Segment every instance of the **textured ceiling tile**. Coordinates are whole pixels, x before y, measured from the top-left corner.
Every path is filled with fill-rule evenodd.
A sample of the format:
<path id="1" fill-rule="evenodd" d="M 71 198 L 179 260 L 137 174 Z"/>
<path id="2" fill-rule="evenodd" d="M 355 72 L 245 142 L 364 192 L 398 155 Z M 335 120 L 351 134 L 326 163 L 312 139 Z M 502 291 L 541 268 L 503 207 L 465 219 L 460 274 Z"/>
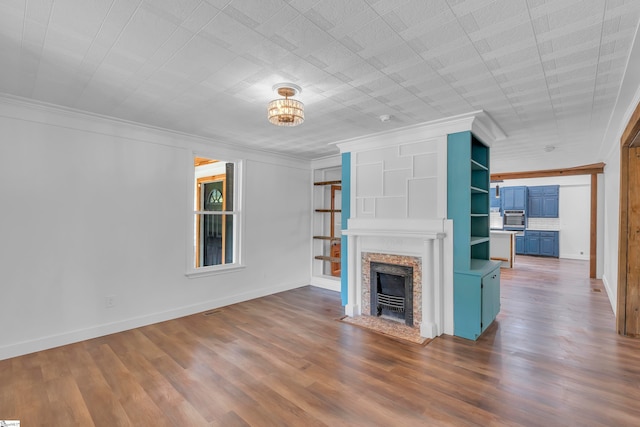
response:
<path id="1" fill-rule="evenodd" d="M 416 0 L 366 0 L 368 4 L 377 14 L 382 15 L 386 14 L 392 10 L 397 9 L 401 7 L 406 4 L 414 2 Z"/>
<path id="2" fill-rule="evenodd" d="M 501 56 L 496 57 L 496 61 L 500 64 L 500 69 L 495 71 L 498 73 L 507 73 L 514 70 L 533 66 L 537 64 L 540 65 L 540 59 L 537 51 L 536 46 L 530 46 L 528 47 L 514 50 Z M 539 70 L 543 70 L 541 66 Z"/>
<path id="3" fill-rule="evenodd" d="M 398 70 L 406 66 L 405 64 L 414 64 L 420 62 L 422 62 L 420 57 L 411 49 L 402 43 L 401 45 L 395 46 L 377 55 L 377 58 L 381 63 L 380 69 Z"/>
<path id="4" fill-rule="evenodd" d="M 455 16 L 445 0 L 413 0 L 398 7 L 393 12 L 398 19 L 408 28 L 429 27 L 437 23 L 453 21 Z"/>
<path id="5" fill-rule="evenodd" d="M 518 24 L 505 29 L 498 30 L 490 34 L 486 34 L 484 38 L 491 48 L 493 50 L 502 49 L 513 44 L 521 46 L 533 45 L 535 42 L 535 38 L 529 23 L 522 24 Z M 478 37 L 480 33 L 471 36 L 471 39 L 475 41 L 483 39 Z"/>
<path id="6" fill-rule="evenodd" d="M 254 28 L 267 21 L 281 10 L 287 4 L 282 0 L 243 0 L 241 1 L 231 1 L 223 8 L 223 12 L 247 26 L 247 27 Z"/>
<path id="7" fill-rule="evenodd" d="M 147 66 L 147 70 L 152 70 L 164 64 L 168 61 L 186 45 L 194 36 L 191 32 L 182 28 L 178 28 L 164 44 L 158 48 L 148 60 L 145 66 Z M 224 48 L 229 48 L 229 45 Z"/>
<path id="8" fill-rule="evenodd" d="M 338 27 L 349 21 L 351 17 L 370 13 L 371 9 L 364 0 L 352 0 L 348 1 L 338 0 L 327 0 L 316 3 L 311 10 L 306 13 L 307 16 L 314 16 L 320 22 L 327 26 L 327 30 L 331 28 Z M 372 14 L 367 16 L 373 16 Z"/>
<path id="9" fill-rule="evenodd" d="M 194 33 L 201 31 L 208 23 L 221 13 L 219 9 L 217 9 L 206 3 L 201 3 L 192 14 L 185 18 L 181 23 L 181 27 Z"/>
<path id="10" fill-rule="evenodd" d="M 364 48 L 357 53 L 366 58 L 373 56 L 390 48 L 402 44 L 403 40 L 380 18 L 369 23 L 361 28 L 350 34 L 350 37 L 359 45 Z"/>
<path id="11" fill-rule="evenodd" d="M 291 51 L 298 51 L 302 54 L 306 54 L 313 53 L 333 43 L 335 39 L 312 23 L 304 16 L 300 15 L 285 27 L 276 32 L 275 36 L 280 37 L 288 42 L 292 46 L 288 49 Z"/>
<path id="12" fill-rule="evenodd" d="M 474 17 L 473 14 L 469 13 L 460 17 L 458 17 L 458 21 L 466 33 L 469 34 L 480 30 L 480 27 Z"/>
<path id="13" fill-rule="evenodd" d="M 287 5 L 282 8 L 275 14 L 255 28 L 257 32 L 268 38 L 272 36 L 282 28 L 288 25 L 292 21 L 298 18 L 300 15 L 299 11 Z"/>
<path id="14" fill-rule="evenodd" d="M 604 12 L 604 3 L 600 0 L 584 0 L 574 4 L 568 5 L 562 9 L 553 12 L 548 15 L 549 23 L 551 29 L 556 29 L 568 26 L 574 23 L 580 22 L 583 25 L 591 25 L 599 23 Z"/>
<path id="15" fill-rule="evenodd" d="M 394 12 L 391 12 L 383 16 L 384 21 L 396 32 L 399 33 L 407 29 L 408 27 L 398 15 Z"/>
<path id="16" fill-rule="evenodd" d="M 140 8 L 133 16 L 131 20 L 124 29 L 114 47 L 132 54 L 143 57 L 150 52 L 155 52 L 171 35 L 177 29 L 177 25 L 145 9 Z"/>
<path id="17" fill-rule="evenodd" d="M 304 12 L 304 16 L 312 22 L 323 30 L 327 31 L 335 27 L 335 24 L 329 21 L 316 10 L 315 9 L 311 9 L 305 13 Z"/>
<path id="18" fill-rule="evenodd" d="M 523 0 L 497 0 L 473 12 L 474 19 L 480 27 L 487 28 L 495 25 L 499 25 L 505 21 L 510 21 L 519 22 L 524 21 L 525 17 L 528 19 L 528 12 L 526 4 Z"/>
<path id="19" fill-rule="evenodd" d="M 440 52 L 445 52 L 453 45 L 459 45 L 468 43 L 469 39 L 467 35 L 456 20 L 453 21 L 445 22 L 433 27 L 423 35 L 417 38 L 428 49 L 427 55 L 431 56 L 430 52 L 435 52 L 436 55 Z"/>
<path id="20" fill-rule="evenodd" d="M 599 51 L 599 46 L 594 47 L 581 50 L 575 51 L 571 53 L 566 54 L 562 56 L 559 56 L 554 59 L 556 63 L 558 68 L 560 68 L 577 64 L 596 64 L 598 59 Z"/>

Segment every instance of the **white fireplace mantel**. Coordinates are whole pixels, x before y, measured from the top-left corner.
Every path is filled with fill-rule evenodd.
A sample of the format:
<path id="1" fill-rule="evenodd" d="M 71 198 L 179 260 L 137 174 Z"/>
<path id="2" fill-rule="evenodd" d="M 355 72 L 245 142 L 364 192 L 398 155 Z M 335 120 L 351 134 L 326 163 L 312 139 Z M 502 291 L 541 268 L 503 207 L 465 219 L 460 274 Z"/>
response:
<path id="1" fill-rule="evenodd" d="M 446 235 L 444 228 L 444 220 L 440 219 L 427 220 L 413 219 L 404 219 L 400 221 L 396 219 L 366 219 L 352 218 L 348 220 L 348 229 L 342 231 L 342 235 L 353 236 L 404 237 L 413 238 L 422 238 L 430 240 L 435 239 L 443 239 Z"/>
<path id="2" fill-rule="evenodd" d="M 350 316 L 362 315 L 362 284 L 361 269 L 363 252 L 376 252 L 385 254 L 414 256 L 421 258 L 422 268 L 422 322 L 420 326 L 420 335 L 427 338 L 432 338 L 448 332 L 446 316 L 448 302 L 445 275 L 444 241 L 447 240 L 448 221 L 443 219 L 407 219 L 400 221 L 392 219 L 366 219 L 350 218 L 348 222 L 348 229 L 342 232 L 348 237 L 348 300 L 344 313 Z"/>

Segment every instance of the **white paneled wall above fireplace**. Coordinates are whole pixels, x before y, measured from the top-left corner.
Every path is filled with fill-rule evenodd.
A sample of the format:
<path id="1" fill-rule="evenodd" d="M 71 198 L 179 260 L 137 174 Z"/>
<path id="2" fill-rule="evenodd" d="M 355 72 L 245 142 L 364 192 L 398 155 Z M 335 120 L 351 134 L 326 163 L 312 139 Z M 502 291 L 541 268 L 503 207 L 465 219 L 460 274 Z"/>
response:
<path id="1" fill-rule="evenodd" d="M 425 140 L 360 151 L 353 156 L 353 170 L 355 213 L 354 217 L 360 218 L 409 219 L 445 218 L 446 214 L 446 154 L 446 135 Z"/>

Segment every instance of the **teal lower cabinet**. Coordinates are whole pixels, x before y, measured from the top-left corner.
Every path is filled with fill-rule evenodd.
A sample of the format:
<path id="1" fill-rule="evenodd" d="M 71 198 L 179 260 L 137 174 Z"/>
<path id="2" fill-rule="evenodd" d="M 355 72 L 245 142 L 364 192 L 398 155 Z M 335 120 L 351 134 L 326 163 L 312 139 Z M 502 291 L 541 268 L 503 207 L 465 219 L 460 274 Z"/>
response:
<path id="1" fill-rule="evenodd" d="M 495 261 L 471 259 L 471 270 L 454 272 L 454 335 L 472 340 L 476 340 L 485 329 L 493 322 L 500 310 L 500 263 Z"/>

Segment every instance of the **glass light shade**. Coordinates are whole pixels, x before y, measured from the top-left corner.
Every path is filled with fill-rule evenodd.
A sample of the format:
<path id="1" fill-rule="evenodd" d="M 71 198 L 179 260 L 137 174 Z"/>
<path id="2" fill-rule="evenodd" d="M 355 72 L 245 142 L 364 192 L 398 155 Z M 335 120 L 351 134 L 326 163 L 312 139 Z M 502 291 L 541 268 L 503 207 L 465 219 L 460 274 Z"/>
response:
<path id="1" fill-rule="evenodd" d="M 272 100 L 268 105 L 268 120 L 273 124 L 279 126 L 296 126 L 304 122 L 304 104 L 301 102 L 294 99 L 285 98 L 281 99 Z"/>

